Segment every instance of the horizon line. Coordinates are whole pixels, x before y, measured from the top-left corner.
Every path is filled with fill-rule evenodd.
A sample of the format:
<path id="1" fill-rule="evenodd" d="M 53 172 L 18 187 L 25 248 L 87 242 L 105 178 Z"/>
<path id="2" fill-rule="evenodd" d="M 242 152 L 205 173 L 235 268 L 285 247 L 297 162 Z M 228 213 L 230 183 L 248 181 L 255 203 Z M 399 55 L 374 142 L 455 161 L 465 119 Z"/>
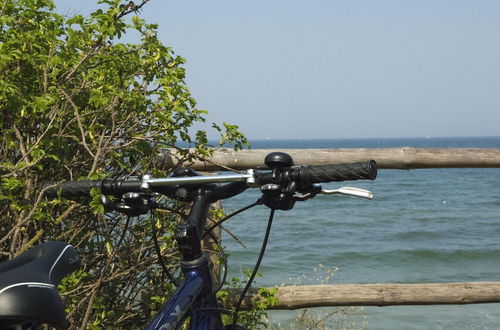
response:
<path id="1" fill-rule="evenodd" d="M 386 139 L 458 139 L 463 138 L 467 139 L 467 138 L 471 139 L 486 138 L 500 138 L 500 135 L 487 135 L 483 136 L 420 136 L 398 137 L 338 137 L 327 137 L 323 138 L 313 137 L 301 138 L 303 137 L 289 138 L 247 138 L 248 141 L 272 141 L 295 140 L 363 140 Z"/>

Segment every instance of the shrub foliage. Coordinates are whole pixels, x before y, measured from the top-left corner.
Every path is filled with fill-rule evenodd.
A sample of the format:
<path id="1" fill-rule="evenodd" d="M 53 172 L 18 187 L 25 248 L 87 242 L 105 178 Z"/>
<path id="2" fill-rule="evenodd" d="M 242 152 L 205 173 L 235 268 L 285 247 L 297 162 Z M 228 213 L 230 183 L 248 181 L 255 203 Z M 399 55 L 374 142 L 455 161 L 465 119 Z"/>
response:
<path id="1" fill-rule="evenodd" d="M 177 258 L 172 252 L 171 226 L 176 217 L 169 213 L 158 214 L 156 219 L 128 219 L 123 216 L 106 214 L 98 202 L 46 199 L 38 187 L 41 182 L 74 179 L 94 179 L 132 175 L 138 171 L 164 175 L 169 170 L 154 168 L 154 161 L 159 148 L 170 147 L 180 140 L 189 143 L 201 154 L 207 154 L 207 140 L 205 132 L 192 130 L 193 123 L 204 121 L 205 112 L 196 108 L 196 103 L 185 84 L 184 60 L 158 40 L 156 24 L 148 24 L 135 14 L 147 1 L 136 4 L 119 0 L 100 0 L 100 7 L 88 16 L 65 17 L 56 13 L 51 0 L 7 0 L 0 2 L 0 122 L 2 133 L 0 137 L 0 261 L 14 257 L 41 241 L 58 240 L 67 241 L 77 248 L 83 259 L 82 269 L 64 280 L 60 287 L 67 309 L 72 328 L 142 328 L 173 288 L 157 265 L 150 230 L 153 225 L 158 229 L 162 252 L 172 268 Z M 245 141 L 234 125 L 224 124 L 222 129 L 217 125 L 222 140 L 232 142 L 239 148 Z M 121 37 L 129 30 L 135 30 L 140 37 L 136 43 L 123 43 Z M 99 192 L 94 192 L 94 200 L 98 198 Z M 171 207 L 181 207 L 168 202 Z"/>

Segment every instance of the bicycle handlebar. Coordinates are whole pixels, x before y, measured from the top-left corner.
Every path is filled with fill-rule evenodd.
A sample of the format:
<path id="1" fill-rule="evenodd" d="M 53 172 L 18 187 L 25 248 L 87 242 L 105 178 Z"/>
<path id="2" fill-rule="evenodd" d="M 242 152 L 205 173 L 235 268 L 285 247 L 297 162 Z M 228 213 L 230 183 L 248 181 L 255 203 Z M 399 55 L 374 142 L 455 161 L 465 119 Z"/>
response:
<path id="1" fill-rule="evenodd" d="M 366 162 L 312 166 L 295 166 L 276 171 L 258 171 L 250 170 L 244 174 L 218 175 L 179 177 L 153 178 L 146 176 L 115 180 L 94 180 L 53 182 L 44 182 L 40 187 L 46 189 L 45 194 L 50 197 L 56 197 L 59 191 L 62 197 L 75 197 L 88 196 L 91 189 L 99 188 L 103 194 L 120 196 L 129 192 L 157 192 L 174 198 L 179 186 L 190 185 L 196 185 L 212 183 L 239 182 L 245 182 L 249 185 L 257 185 L 261 186 L 269 183 L 284 184 L 293 181 L 303 185 L 316 183 L 360 180 L 361 179 L 374 180 L 377 175 L 376 164 L 374 160 Z M 221 189 L 221 195 L 226 195 Z"/>

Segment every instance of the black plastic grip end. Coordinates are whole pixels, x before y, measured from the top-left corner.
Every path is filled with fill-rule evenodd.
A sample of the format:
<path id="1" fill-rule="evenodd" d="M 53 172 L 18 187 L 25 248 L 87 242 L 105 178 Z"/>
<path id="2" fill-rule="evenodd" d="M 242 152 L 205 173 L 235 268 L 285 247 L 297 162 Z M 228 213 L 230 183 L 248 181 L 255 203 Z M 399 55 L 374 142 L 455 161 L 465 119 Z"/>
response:
<path id="1" fill-rule="evenodd" d="M 94 188 L 102 188 L 102 180 L 84 180 L 82 181 L 64 181 L 59 183 L 54 181 L 43 182 L 39 187 L 40 190 L 46 189 L 45 192 L 45 196 L 50 197 L 54 197 L 58 196 L 59 192 L 62 197 L 80 197 L 89 196 L 90 190 Z"/>
<path id="2" fill-rule="evenodd" d="M 363 180 L 361 179 L 370 180 L 374 180 L 377 175 L 377 168 L 375 160 L 355 163 L 337 164 L 316 166 L 305 166 L 299 168 L 299 176 L 301 181 L 313 183 L 332 182 L 346 181 Z"/>

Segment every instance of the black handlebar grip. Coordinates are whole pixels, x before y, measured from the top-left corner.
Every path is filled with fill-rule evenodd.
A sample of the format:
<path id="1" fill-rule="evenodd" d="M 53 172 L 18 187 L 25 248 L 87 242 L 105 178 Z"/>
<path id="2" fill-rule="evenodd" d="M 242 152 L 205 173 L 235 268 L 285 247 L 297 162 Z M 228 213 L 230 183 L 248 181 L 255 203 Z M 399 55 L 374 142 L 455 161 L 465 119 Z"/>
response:
<path id="1" fill-rule="evenodd" d="M 302 182 L 319 183 L 337 181 L 350 181 L 363 179 L 374 180 L 377 175 L 377 168 L 375 160 L 355 163 L 337 164 L 316 166 L 304 166 L 299 168 L 299 177 Z"/>
<path id="2" fill-rule="evenodd" d="M 47 188 L 45 191 L 45 195 L 49 197 L 57 197 L 59 190 L 62 197 L 80 197 L 89 196 L 90 190 L 93 188 L 101 188 L 103 180 L 83 180 L 81 181 L 65 181 L 58 183 L 54 181 L 43 182 L 40 186 L 40 190 Z"/>

